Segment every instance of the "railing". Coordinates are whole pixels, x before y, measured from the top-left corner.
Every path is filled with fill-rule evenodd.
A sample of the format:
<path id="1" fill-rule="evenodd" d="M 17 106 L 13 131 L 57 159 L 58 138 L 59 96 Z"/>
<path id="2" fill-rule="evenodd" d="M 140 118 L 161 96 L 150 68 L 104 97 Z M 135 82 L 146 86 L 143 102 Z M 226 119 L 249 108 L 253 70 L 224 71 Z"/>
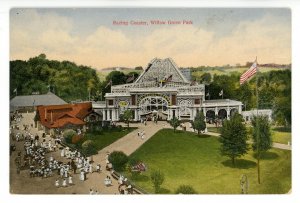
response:
<path id="1" fill-rule="evenodd" d="M 143 189 L 138 186 L 132 181 L 128 178 L 127 179 L 127 180 L 125 184 L 126 185 L 131 185 L 133 187 L 133 191 L 137 194 L 148 194 L 148 192 L 147 192 Z M 118 180 L 121 174 L 115 171 L 114 170 L 111 174 L 113 178 L 116 178 L 114 179 Z"/>

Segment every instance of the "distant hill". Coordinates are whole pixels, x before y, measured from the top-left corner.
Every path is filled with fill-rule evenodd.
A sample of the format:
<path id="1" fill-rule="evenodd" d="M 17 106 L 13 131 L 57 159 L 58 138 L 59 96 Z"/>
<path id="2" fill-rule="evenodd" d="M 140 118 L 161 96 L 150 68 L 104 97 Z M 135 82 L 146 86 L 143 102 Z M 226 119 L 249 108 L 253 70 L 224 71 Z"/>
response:
<path id="1" fill-rule="evenodd" d="M 190 70 L 191 68 L 192 79 L 196 79 L 200 77 L 205 73 L 209 73 L 213 76 L 214 74 L 219 75 L 229 75 L 233 73 L 240 74 L 241 74 L 251 67 L 252 63 L 248 62 L 250 63 L 246 65 L 248 66 L 217 66 L 213 67 L 207 66 L 191 67 Z M 269 63 L 271 64 L 259 64 L 259 71 L 261 72 L 278 71 L 287 69 L 291 69 L 291 64 L 275 64 Z"/>
<path id="2" fill-rule="evenodd" d="M 122 67 L 107 67 L 109 68 L 104 68 L 100 70 L 103 71 L 123 71 L 130 70 L 134 70 L 134 68 Z"/>

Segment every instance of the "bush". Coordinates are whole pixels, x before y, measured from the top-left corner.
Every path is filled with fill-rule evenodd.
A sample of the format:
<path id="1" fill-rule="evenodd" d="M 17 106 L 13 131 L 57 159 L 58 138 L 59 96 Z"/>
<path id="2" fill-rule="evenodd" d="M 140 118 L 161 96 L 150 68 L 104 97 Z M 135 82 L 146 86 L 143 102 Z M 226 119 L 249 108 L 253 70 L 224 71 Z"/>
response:
<path id="1" fill-rule="evenodd" d="M 128 162 L 131 167 L 135 166 L 142 161 L 140 160 L 135 158 L 131 158 Z"/>
<path id="2" fill-rule="evenodd" d="M 95 143 L 91 140 L 85 140 L 87 141 L 83 142 L 82 147 L 83 153 L 87 156 L 94 155 L 92 154 L 97 154 L 97 151 Z"/>
<path id="3" fill-rule="evenodd" d="M 115 151 L 111 153 L 108 158 L 109 162 L 112 163 L 114 170 L 119 171 L 124 171 L 126 166 L 126 162 L 127 163 L 129 159 L 127 155 L 124 152 L 120 151 Z"/>
<path id="4" fill-rule="evenodd" d="M 175 194 L 197 194 L 197 193 L 192 186 L 188 185 L 181 185 L 176 189 Z"/>
<path id="5" fill-rule="evenodd" d="M 120 125 L 118 125 L 117 128 L 118 132 L 122 131 L 123 129 L 124 128 Z"/>
<path id="6" fill-rule="evenodd" d="M 65 130 L 63 134 L 64 140 L 65 142 L 70 144 L 71 142 L 72 144 L 72 140 L 73 136 L 77 134 L 74 130 L 70 129 L 66 130 Z"/>
<path id="7" fill-rule="evenodd" d="M 76 144 L 80 142 L 80 141 L 83 137 L 80 135 L 74 135 L 72 138 L 72 144 Z"/>
<path id="8" fill-rule="evenodd" d="M 152 181 L 155 192 L 155 193 L 159 193 L 160 189 L 160 187 L 164 181 L 164 174 L 159 170 L 154 170 L 156 171 L 152 171 L 151 174 L 151 181 Z"/>

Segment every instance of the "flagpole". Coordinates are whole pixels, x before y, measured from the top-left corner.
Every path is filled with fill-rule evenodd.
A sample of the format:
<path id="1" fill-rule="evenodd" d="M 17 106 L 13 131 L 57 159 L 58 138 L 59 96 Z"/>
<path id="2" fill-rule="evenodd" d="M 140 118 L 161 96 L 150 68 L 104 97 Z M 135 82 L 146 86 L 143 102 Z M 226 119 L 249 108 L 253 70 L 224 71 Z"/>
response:
<path id="1" fill-rule="evenodd" d="M 257 150 L 256 148 L 257 154 L 257 168 L 258 178 L 258 182 L 260 185 L 260 161 L 259 144 L 259 127 L 258 116 L 259 100 L 259 94 L 258 87 L 259 71 L 258 66 L 256 63 L 257 69 L 256 86 L 256 105 L 257 103 L 256 110 L 256 139 L 257 147 L 256 145 Z M 257 63 L 257 58 L 256 56 L 255 62 Z"/>

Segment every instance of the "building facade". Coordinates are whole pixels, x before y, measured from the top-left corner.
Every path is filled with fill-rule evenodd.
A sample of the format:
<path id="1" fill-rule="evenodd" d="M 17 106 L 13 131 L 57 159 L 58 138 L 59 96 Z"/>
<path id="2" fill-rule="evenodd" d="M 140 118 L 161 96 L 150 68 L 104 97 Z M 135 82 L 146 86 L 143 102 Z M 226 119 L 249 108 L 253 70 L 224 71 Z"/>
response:
<path id="1" fill-rule="evenodd" d="M 95 111 L 103 116 L 103 121 L 117 121 L 120 119 L 120 115 L 127 109 L 131 109 L 133 112 L 134 121 L 138 121 L 154 114 L 163 120 L 169 120 L 176 116 L 180 120 L 194 120 L 195 117 L 198 111 L 202 110 L 207 118 L 212 113 L 223 118 L 229 118 L 232 112 L 236 111 L 241 113 L 242 107 L 242 102 L 227 99 L 223 100 L 205 100 L 205 85 L 203 84 L 192 83 L 188 81 L 171 58 L 162 59 L 154 58 L 148 65 L 144 70 L 144 71 L 133 83 L 120 85 L 111 86 L 111 93 L 106 93 L 105 98 L 105 102 L 97 103 L 93 103 L 93 108 Z"/>
<path id="2" fill-rule="evenodd" d="M 246 122 L 251 122 L 251 121 L 254 117 L 255 116 L 264 116 L 268 118 L 269 122 L 272 122 L 273 121 L 272 116 L 273 112 L 272 109 L 262 109 L 258 110 L 254 109 L 255 110 L 247 111 L 243 111 L 242 114 L 243 117 Z"/>

